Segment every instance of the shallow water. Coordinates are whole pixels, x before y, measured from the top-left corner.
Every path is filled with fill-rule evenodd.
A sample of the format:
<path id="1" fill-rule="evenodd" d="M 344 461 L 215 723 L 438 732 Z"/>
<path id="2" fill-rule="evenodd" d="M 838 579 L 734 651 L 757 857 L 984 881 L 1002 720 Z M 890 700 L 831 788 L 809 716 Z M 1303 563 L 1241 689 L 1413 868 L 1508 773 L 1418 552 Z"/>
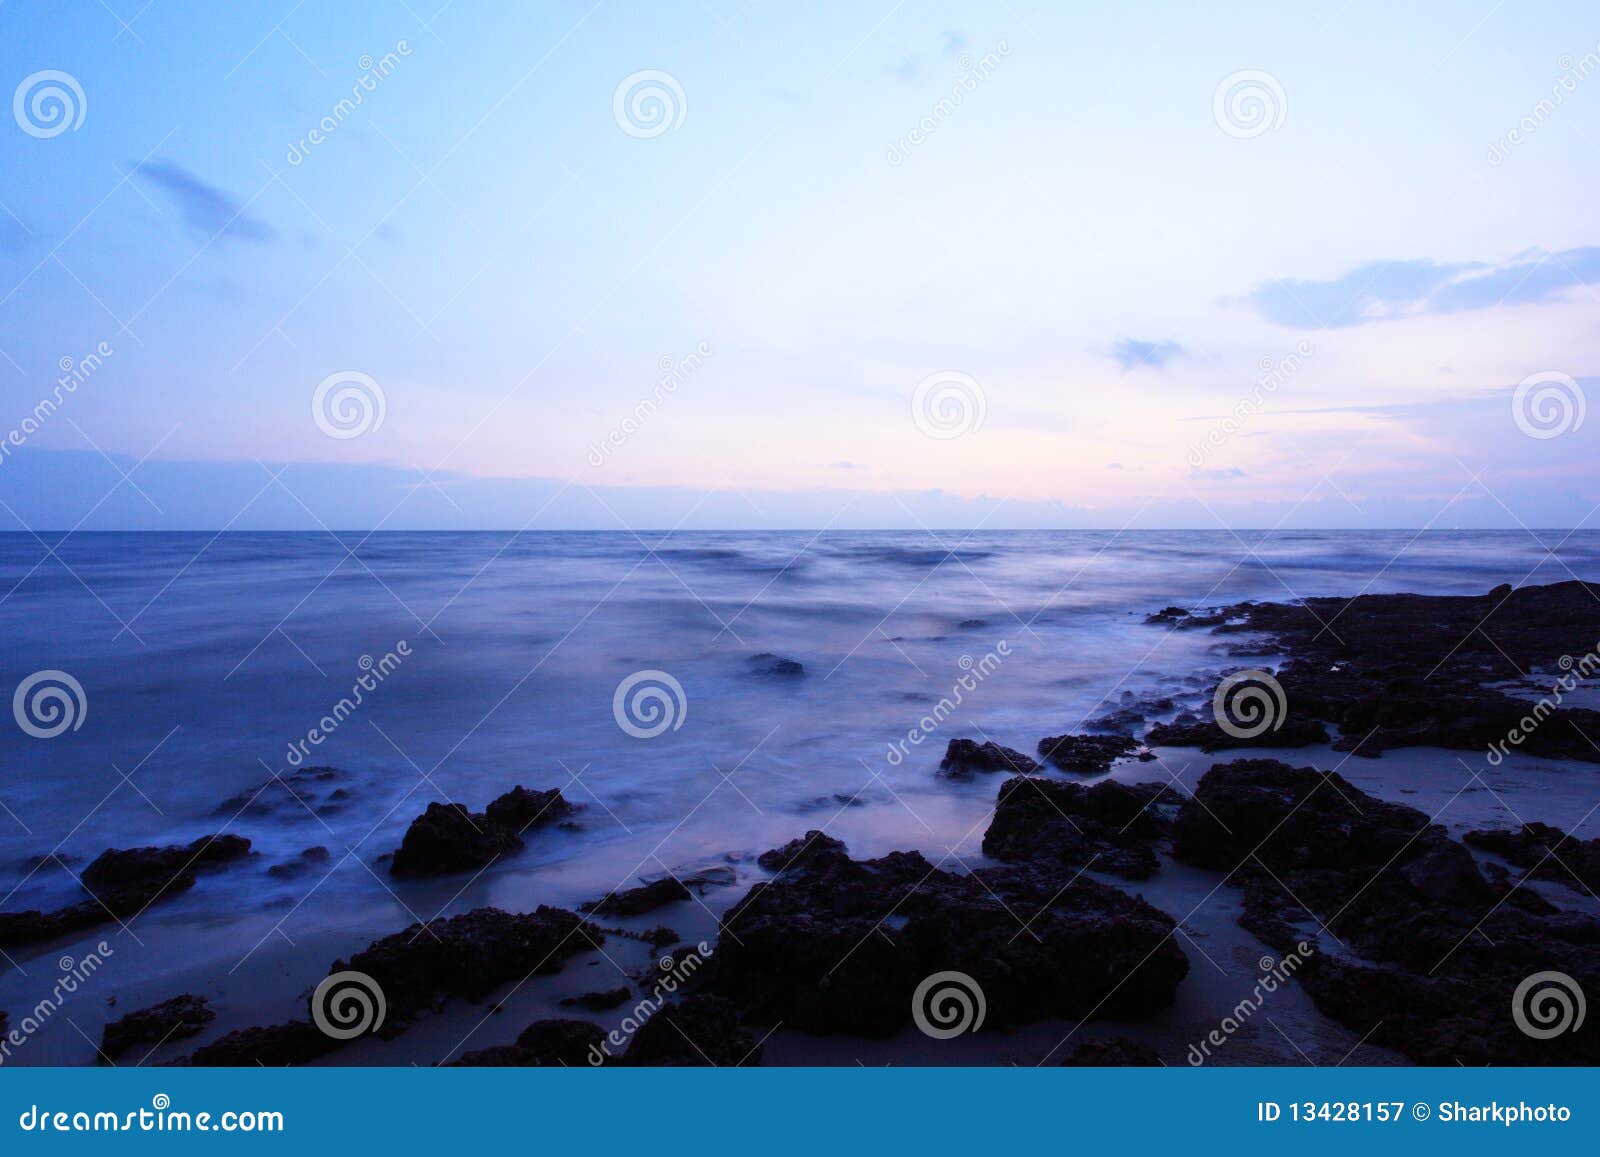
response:
<path id="1" fill-rule="evenodd" d="M 956 871 L 975 861 L 997 780 L 953 782 L 935 773 L 948 738 L 985 736 L 1025 751 L 1134 695 L 1159 694 L 1199 704 L 1219 671 L 1253 662 L 1216 653 L 1214 638 L 1144 624 L 1157 608 L 1371 592 L 1480 593 L 1495 585 L 1600 578 L 1600 533 L 1404 533 L 962 533 L 387 534 L 74 534 L 50 553 L 30 534 L 0 535 L 0 619 L 8 689 L 41 668 L 67 671 L 82 685 L 88 706 L 80 727 L 48 740 L 0 728 L 0 908 L 52 907 L 76 899 L 72 875 L 28 860 L 57 849 L 79 866 L 107 847 L 183 841 L 223 829 L 250 837 L 261 854 L 116 929 L 118 986 L 165 997 L 176 977 L 222 989 L 251 974 L 284 1014 L 333 957 L 414 920 L 482 904 L 576 903 L 636 877 L 732 857 L 745 883 L 756 852 L 824 825 L 862 855 L 915 846 Z M 477 808 L 515 784 L 558 788 L 583 808 L 580 832 L 547 830 L 482 877 L 395 884 L 381 860 L 429 801 L 455 799 Z M 224 802 L 296 767 L 289 754 L 386 654 L 388 673 L 302 762 L 342 769 L 315 810 L 291 804 L 266 815 Z M 1394 755 L 1341 769 L 1363 788 L 1434 811 L 1467 777 L 1454 753 L 1436 753 L 1425 776 Z M 1512 760 L 1499 772 L 1524 818 L 1571 822 L 1566 799 L 1593 780 L 1594 768 Z M 617 685 L 641 669 L 670 673 L 684 693 L 670 704 L 677 725 L 648 740 L 625 733 L 613 712 Z M 55 944 L 16 953 L 0 984 L 0 1008 L 23 1007 L 58 955 L 82 946 Z M 1209 762 L 1191 752 L 1163 752 L 1162 764 L 1125 765 L 1119 776 L 1191 783 Z M 315 844 L 330 849 L 330 862 L 289 881 L 266 870 Z M 965 675 L 973 687 L 947 719 L 923 720 Z M 803 663 L 800 677 L 770 673 L 764 653 Z M 1446 823 L 1476 807 L 1476 787 L 1452 799 Z M 70 1033 L 32 1056 L 74 1056 Z M 708 895 L 705 928 L 737 889 Z M 1331 767 L 1343 756 L 1297 752 L 1287 758 Z"/>

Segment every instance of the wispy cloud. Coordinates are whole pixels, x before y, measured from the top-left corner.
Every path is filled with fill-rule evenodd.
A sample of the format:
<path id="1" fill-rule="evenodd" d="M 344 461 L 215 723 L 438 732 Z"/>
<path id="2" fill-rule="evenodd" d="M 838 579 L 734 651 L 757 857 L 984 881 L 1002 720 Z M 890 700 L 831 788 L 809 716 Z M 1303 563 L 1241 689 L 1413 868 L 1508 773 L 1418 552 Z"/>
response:
<path id="1" fill-rule="evenodd" d="M 1174 340 L 1149 341 L 1130 338 L 1123 338 L 1116 342 L 1109 354 L 1126 372 L 1145 366 L 1161 370 L 1171 361 L 1185 355 L 1184 347 Z"/>
<path id="2" fill-rule="evenodd" d="M 185 225 L 204 236 L 259 243 L 275 239 L 277 232 L 260 219 L 247 214 L 237 200 L 226 191 L 208 183 L 181 166 L 169 161 L 154 161 L 132 166 L 135 176 L 150 183 L 167 196 L 177 209 Z"/>
<path id="3" fill-rule="evenodd" d="M 1555 301 L 1600 278 L 1600 247 L 1584 247 L 1555 252 L 1531 251 L 1503 263 L 1438 263 L 1425 259 L 1372 262 L 1335 279 L 1278 279 L 1261 283 L 1244 297 L 1229 302 L 1248 305 L 1270 322 L 1299 328 L 1348 327 L 1393 319 Z"/>

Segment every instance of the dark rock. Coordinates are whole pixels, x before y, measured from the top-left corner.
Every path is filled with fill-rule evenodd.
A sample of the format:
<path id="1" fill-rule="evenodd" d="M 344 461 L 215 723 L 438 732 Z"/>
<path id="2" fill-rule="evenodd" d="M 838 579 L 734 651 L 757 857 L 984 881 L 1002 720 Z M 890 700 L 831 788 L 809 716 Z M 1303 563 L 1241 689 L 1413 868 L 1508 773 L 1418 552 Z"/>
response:
<path id="1" fill-rule="evenodd" d="M 754 1066 L 761 1062 L 761 1049 L 756 1037 L 741 1028 L 738 1008 L 733 1002 L 708 995 L 693 995 L 659 1009 L 636 1033 L 624 1057 L 624 1064 L 643 1066 Z"/>
<path id="2" fill-rule="evenodd" d="M 625 986 L 610 990 L 585 993 L 563 999 L 560 1004 L 569 1007 L 580 1007 L 592 1012 L 601 1012 L 613 1009 L 628 1001 L 632 994 L 631 989 Z"/>
<path id="3" fill-rule="evenodd" d="M 994 817 L 984 837 L 983 851 L 992 858 L 1013 863 L 1038 863 L 1097 870 L 1137 880 L 1151 877 L 1159 865 L 1151 841 L 1167 832 L 1171 823 L 1154 807 L 1165 789 L 1153 784 L 1131 786 L 1108 780 L 1090 788 L 1033 777 L 1016 777 L 1001 784 Z"/>
<path id="4" fill-rule="evenodd" d="M 1527 823 L 1515 830 L 1483 830 L 1468 832 L 1463 838 L 1468 845 L 1500 856 L 1515 866 L 1527 869 L 1528 877 L 1560 883 L 1575 889 L 1591 893 L 1600 892 L 1600 839 L 1580 840 L 1553 826 L 1541 823 Z"/>
<path id="5" fill-rule="evenodd" d="M 217 1016 L 205 997 L 185 994 L 147 1008 L 130 1013 L 105 1026 L 99 1051 L 103 1059 L 115 1059 L 136 1045 L 158 1046 L 170 1040 L 186 1039 L 202 1032 Z"/>
<path id="6" fill-rule="evenodd" d="M 307 818 L 316 812 L 329 801 L 348 798 L 349 793 L 343 789 L 330 789 L 332 784 L 345 775 L 340 769 L 324 766 L 302 768 L 277 776 L 242 791 L 219 804 L 214 814 L 222 816 L 281 817 L 290 819 Z"/>
<path id="7" fill-rule="evenodd" d="M 39 942 L 75 933 L 111 921 L 132 918 L 156 902 L 176 896 L 195 886 L 199 870 L 219 867 L 250 854 L 250 841 L 241 837 L 224 835 L 200 838 L 187 846 L 109 850 L 86 867 L 80 879 L 91 898 L 51 912 L 32 910 L 0 914 L 0 948 Z"/>
<path id="8" fill-rule="evenodd" d="M 488 1048 L 464 1054 L 455 1064 L 461 1066 L 496 1067 L 586 1067 L 592 1064 L 592 1056 L 599 1056 L 604 1034 L 600 1028 L 587 1021 L 572 1019 L 548 1019 L 535 1022 L 524 1029 L 513 1045 Z"/>
<path id="9" fill-rule="evenodd" d="M 1190 612 L 1177 606 L 1169 606 L 1159 611 L 1151 614 L 1144 620 L 1148 624 L 1154 625 L 1165 624 L 1173 624 L 1190 617 Z"/>
<path id="10" fill-rule="evenodd" d="M 643 941 L 655 947 L 663 947 L 677 943 L 682 938 L 676 931 L 666 926 L 656 926 L 641 934 Z"/>
<path id="11" fill-rule="evenodd" d="M 124 887 L 167 883 L 196 871 L 221 866 L 250 854 L 251 843 L 247 838 L 231 835 L 213 835 L 198 839 L 186 846 L 146 847 L 122 850 L 108 849 L 86 867 L 80 877 L 84 886 L 94 893 Z"/>
<path id="12" fill-rule="evenodd" d="M 1117 759 L 1140 752 L 1141 744 L 1128 737 L 1117 735 L 1063 735 L 1042 739 L 1037 746 L 1039 755 L 1063 770 L 1076 773 L 1097 774 L 1107 772 Z M 1155 758 L 1147 752 L 1142 752 L 1140 758 L 1145 759 Z"/>
<path id="13" fill-rule="evenodd" d="M 1337 775 L 1265 760 L 1241 760 L 1210 769 L 1179 813 L 1173 847 L 1178 859 L 1224 871 L 1245 892 L 1241 924 L 1285 956 L 1294 951 L 1305 959 L 1294 976 L 1321 1011 L 1370 1041 L 1426 1064 L 1594 1064 L 1600 1061 L 1600 1033 L 1589 1023 L 1543 1040 L 1525 1033 L 1512 1009 L 1514 994 L 1535 973 L 1562 973 L 1588 992 L 1600 984 L 1600 921 L 1578 913 L 1558 911 L 1483 877 L 1468 850 L 1420 811 L 1367 795 Z M 1323 938 L 1337 938 L 1337 953 L 1328 950 Z"/>
<path id="14" fill-rule="evenodd" d="M 398 876 L 428 876 L 480 869 L 502 857 L 520 850 L 525 845 L 515 831 L 494 822 L 485 813 L 471 813 L 465 805 L 432 803 L 409 827 L 390 865 L 391 874 Z"/>
<path id="15" fill-rule="evenodd" d="M 1335 724 L 1343 734 L 1336 748 L 1374 756 L 1389 748 L 1423 745 L 1483 751 L 1516 749 L 1536 756 L 1600 762 L 1600 753 L 1588 738 L 1600 732 L 1600 711 L 1564 706 L 1536 709 L 1531 701 L 1507 694 L 1500 685 L 1522 682 L 1527 670 L 1563 671 L 1565 679 L 1587 678 L 1590 672 L 1572 670 L 1573 656 L 1588 653 L 1600 636 L 1600 585 L 1576 581 L 1512 590 L 1503 586 L 1481 596 L 1363 595 L 1352 598 L 1312 598 L 1297 604 L 1244 604 L 1228 609 L 1215 631 L 1262 634 L 1279 643 L 1292 658 L 1276 673 L 1294 716 Z M 1514 731 L 1523 738 L 1516 745 L 1508 738 Z"/>
<path id="16" fill-rule="evenodd" d="M 1061 1062 L 1064 1067 L 1154 1067 L 1163 1065 L 1161 1057 L 1154 1049 L 1145 1044 L 1122 1037 L 1112 1037 L 1107 1039 L 1085 1041 L 1071 1050 Z"/>
<path id="17" fill-rule="evenodd" d="M 809 830 L 803 837 L 791 841 L 782 847 L 762 853 L 757 859 L 758 865 L 765 870 L 776 873 L 795 868 L 803 868 L 816 859 L 848 858 L 845 843 L 818 830 Z"/>
<path id="18" fill-rule="evenodd" d="M 987 996 L 987 1024 L 998 1027 L 1052 1017 L 1137 1019 L 1168 1007 L 1189 963 L 1172 939 L 1173 919 L 1142 901 L 1067 869 L 1032 866 L 982 869 L 963 876 L 937 869 L 916 852 L 897 852 L 873 861 L 853 861 L 837 850 L 812 856 L 775 879 L 757 885 L 725 915 L 707 989 L 735 1001 L 752 1019 L 809 1032 L 888 1035 L 910 1021 L 913 992 L 929 975 L 952 969 L 972 976 Z"/>
<path id="19" fill-rule="evenodd" d="M 294 879 L 306 874 L 317 866 L 329 863 L 332 858 L 327 848 L 319 845 L 304 850 L 296 858 L 274 865 L 268 869 L 268 875 L 280 879 Z"/>
<path id="20" fill-rule="evenodd" d="M 607 916 L 634 916 L 649 912 L 671 903 L 693 898 L 693 894 L 683 882 L 669 876 L 635 888 L 613 893 L 596 901 L 588 902 L 580 906 L 580 911 Z"/>
<path id="21" fill-rule="evenodd" d="M 566 958 L 601 946 L 606 934 L 573 912 L 542 905 L 531 914 L 516 914 L 485 907 L 457 916 L 418 924 L 375 942 L 346 962 L 336 962 L 329 973 L 351 970 L 367 974 L 382 990 L 387 1006 L 384 1034 L 401 1029 L 413 1018 L 453 995 L 479 1001 L 503 983 L 559 972 Z"/>
<path id="22" fill-rule="evenodd" d="M 988 622 L 980 618 L 971 618 L 963 620 L 957 624 L 959 629 L 980 629 L 988 626 Z"/>
<path id="23" fill-rule="evenodd" d="M 238 1067 L 274 1067 L 307 1063 L 333 1051 L 343 1043 L 326 1035 L 310 1022 L 297 1020 L 271 1026 L 256 1027 L 234 1031 L 197 1050 L 182 1063 L 195 1066 Z"/>
<path id="24" fill-rule="evenodd" d="M 1011 774 L 1031 774 L 1042 769 L 1040 764 L 1031 758 L 1013 749 L 991 742 L 979 743 L 969 739 L 959 738 L 950 741 L 940 767 L 941 772 L 956 777 L 965 777 L 977 772 L 1005 772 Z"/>
<path id="25" fill-rule="evenodd" d="M 542 791 L 530 790 L 519 785 L 488 804 L 485 814 L 491 822 L 520 834 L 528 830 L 569 816 L 575 809 L 562 795 L 559 789 L 550 789 Z"/>
<path id="26" fill-rule="evenodd" d="M 1291 703 L 1290 714 L 1279 720 L 1276 728 L 1269 728 L 1258 735 L 1243 737 L 1225 732 L 1212 717 L 1201 718 L 1189 713 L 1184 713 L 1171 722 L 1150 727 L 1144 741 L 1151 746 L 1197 747 L 1206 752 L 1254 747 L 1293 748 L 1330 743 L 1330 737 L 1324 724 L 1315 719 L 1294 716 Z"/>
<path id="27" fill-rule="evenodd" d="M 750 657 L 747 661 L 753 672 L 760 676 L 784 679 L 798 678 L 804 674 L 804 666 L 799 661 L 767 652 L 763 652 Z"/>

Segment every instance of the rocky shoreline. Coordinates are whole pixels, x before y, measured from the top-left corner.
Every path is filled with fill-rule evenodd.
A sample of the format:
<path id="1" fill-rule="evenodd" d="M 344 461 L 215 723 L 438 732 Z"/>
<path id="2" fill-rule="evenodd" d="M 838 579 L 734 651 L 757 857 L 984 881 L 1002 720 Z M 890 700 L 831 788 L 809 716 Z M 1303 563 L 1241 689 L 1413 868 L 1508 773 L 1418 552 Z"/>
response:
<path id="1" fill-rule="evenodd" d="M 543 904 L 524 914 L 488 907 L 416 922 L 331 965 L 297 1017 L 204 1039 L 216 1016 L 204 995 L 181 993 L 105 1026 L 101 1059 L 197 1037 L 204 1043 L 174 1063 L 202 1065 L 304 1064 L 320 1060 L 369 1032 L 386 1040 L 469 1005 L 490 1016 L 531 977 L 554 975 L 623 941 L 665 950 L 681 943 L 672 927 L 618 928 L 611 923 L 704 907 L 718 920 L 713 942 L 672 951 L 627 986 L 580 994 L 561 1003 L 593 1016 L 548 1017 L 528 1023 L 511 1042 L 440 1059 L 463 1065 L 757 1064 L 772 1031 L 878 1039 L 919 1027 L 937 1064 L 944 1008 L 923 1003 L 930 979 L 955 974 L 966 984 L 970 1030 L 998 1033 L 1048 1021 L 1150 1023 L 1168 1015 L 1198 965 L 1184 913 L 1164 911 L 1133 889 L 1181 866 L 1207 873 L 1242 904 L 1237 923 L 1280 958 L 1297 960 L 1294 980 L 1325 1018 L 1420 1064 L 1600 1064 L 1600 1028 L 1586 1022 L 1547 1036 L 1513 1007 L 1529 977 L 1559 973 L 1585 992 L 1600 992 L 1600 919 L 1580 905 L 1555 902 L 1535 882 L 1600 902 L 1600 843 L 1540 822 L 1454 837 L 1424 812 L 1365 792 L 1333 769 L 1242 757 L 1213 765 L 1189 790 L 1159 764 L 1150 783 L 1108 777 L 1159 760 L 1153 749 L 1319 746 L 1364 757 L 1418 745 L 1488 753 L 1515 732 L 1522 752 L 1584 765 L 1600 762 L 1600 712 L 1566 704 L 1543 709 L 1529 728 L 1531 673 L 1582 669 L 1600 637 L 1600 587 L 1575 582 L 1467 597 L 1389 595 L 1155 612 L 1149 628 L 1247 638 L 1243 653 L 1275 655 L 1287 712 L 1277 728 L 1247 738 L 1196 712 L 1152 723 L 1138 704 L 1075 733 L 1039 737 L 1034 758 L 994 740 L 949 739 L 939 773 L 966 782 L 999 772 L 979 864 L 907 849 L 861 859 L 822 829 L 757 856 L 762 876 L 737 897 L 729 866 L 665 872 L 568 909 Z M 0 913 L 0 948 L 37 944 L 137 914 L 194 886 L 200 872 L 233 870 L 254 857 L 249 839 L 222 831 L 184 846 L 107 851 L 76 875 L 87 898 L 59 910 Z M 462 803 L 431 803 L 384 862 L 397 883 L 482 871 L 537 839 L 561 839 L 578 809 L 557 790 L 514 787 L 477 812 Z M 1163 1057 L 1139 1041 L 1116 1037 L 1049 1049 L 1034 1064 L 1152 1064 Z M 354 1034 L 342 1034 L 328 992 L 351 975 L 365 979 L 380 1011 Z M 341 805 L 328 792 L 334 769 L 307 769 L 279 801 L 258 792 L 236 808 Z M 318 847 L 268 871 L 285 878 L 329 858 Z M 604 1031 L 616 1009 L 637 1023 L 619 1044 Z"/>

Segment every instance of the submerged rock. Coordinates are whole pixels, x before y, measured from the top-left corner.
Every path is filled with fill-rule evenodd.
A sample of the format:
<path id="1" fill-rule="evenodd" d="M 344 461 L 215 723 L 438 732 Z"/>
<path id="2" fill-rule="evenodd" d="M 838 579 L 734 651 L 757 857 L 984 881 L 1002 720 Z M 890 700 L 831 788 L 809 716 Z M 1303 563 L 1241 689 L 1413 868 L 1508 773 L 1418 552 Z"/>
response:
<path id="1" fill-rule="evenodd" d="M 954 777 L 963 778 L 975 773 L 1004 772 L 1011 774 L 1029 774 L 1042 770 L 1040 763 L 1020 752 L 993 742 L 979 743 L 970 739 L 958 738 L 950 741 L 940 767 L 941 772 Z"/>
<path id="2" fill-rule="evenodd" d="M 791 679 L 803 676 L 805 672 L 803 664 L 796 660 L 768 652 L 763 652 L 750 657 L 746 662 L 754 674 L 765 677 L 783 679 Z"/>
<path id="3" fill-rule="evenodd" d="M 624 986 L 612 990 L 583 993 L 573 997 L 564 998 L 560 1003 L 567 1007 L 578 1007 L 595 1012 L 607 1011 L 620 1006 L 631 998 L 632 990 Z"/>
<path id="4" fill-rule="evenodd" d="M 614 892 L 603 898 L 580 905 L 580 911 L 607 916 L 632 916 L 646 913 L 668 904 L 693 898 L 693 894 L 683 882 L 671 876 L 624 891 Z"/>

